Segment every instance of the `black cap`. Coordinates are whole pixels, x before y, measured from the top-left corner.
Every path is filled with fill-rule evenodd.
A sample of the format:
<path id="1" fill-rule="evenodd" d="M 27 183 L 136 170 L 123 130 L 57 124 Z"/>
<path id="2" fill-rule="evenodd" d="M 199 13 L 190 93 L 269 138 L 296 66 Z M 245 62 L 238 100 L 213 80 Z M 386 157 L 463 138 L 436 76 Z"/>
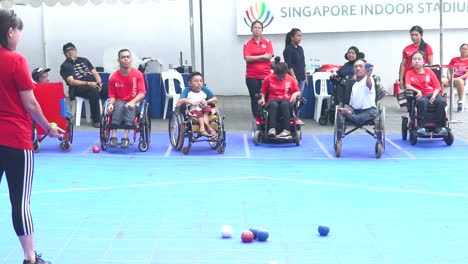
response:
<path id="1" fill-rule="evenodd" d="M 73 43 L 69 42 L 70 43 L 65 43 L 67 44 L 63 45 L 63 52 L 65 53 L 70 49 L 76 49 L 75 45 Z"/>
<path id="2" fill-rule="evenodd" d="M 32 77 L 34 81 L 38 82 L 42 74 L 50 71 L 50 68 L 45 68 L 47 69 L 41 68 L 37 68 L 32 71 Z"/>

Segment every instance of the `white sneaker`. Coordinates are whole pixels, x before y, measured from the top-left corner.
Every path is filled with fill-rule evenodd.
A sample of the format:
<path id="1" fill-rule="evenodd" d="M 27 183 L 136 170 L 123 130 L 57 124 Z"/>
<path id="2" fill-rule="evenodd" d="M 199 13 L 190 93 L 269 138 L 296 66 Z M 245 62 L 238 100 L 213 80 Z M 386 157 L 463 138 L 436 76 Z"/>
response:
<path id="1" fill-rule="evenodd" d="M 268 136 L 273 137 L 277 136 L 276 135 L 276 129 L 274 128 L 270 128 L 268 131 Z"/>
<path id="2" fill-rule="evenodd" d="M 459 112 L 463 112 L 464 108 L 464 104 L 463 101 L 458 101 L 458 105 L 457 110 Z"/>
<path id="3" fill-rule="evenodd" d="M 276 137 L 282 138 L 289 137 L 291 135 L 290 131 L 289 131 L 285 129 L 286 130 L 284 130 Z"/>

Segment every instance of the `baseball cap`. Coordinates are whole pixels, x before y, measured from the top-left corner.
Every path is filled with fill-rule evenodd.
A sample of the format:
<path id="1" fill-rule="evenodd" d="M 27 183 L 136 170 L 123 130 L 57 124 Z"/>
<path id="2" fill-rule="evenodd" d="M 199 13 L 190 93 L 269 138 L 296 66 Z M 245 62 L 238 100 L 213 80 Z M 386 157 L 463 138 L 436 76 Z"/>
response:
<path id="1" fill-rule="evenodd" d="M 64 53 L 68 51 L 70 49 L 76 49 L 75 45 L 73 43 L 69 42 L 70 43 L 65 43 L 67 44 L 63 45 L 63 51 Z"/>
<path id="2" fill-rule="evenodd" d="M 34 81 L 38 82 L 42 74 L 50 71 L 50 68 L 45 68 L 47 69 L 41 68 L 37 68 L 32 71 L 32 77 Z"/>

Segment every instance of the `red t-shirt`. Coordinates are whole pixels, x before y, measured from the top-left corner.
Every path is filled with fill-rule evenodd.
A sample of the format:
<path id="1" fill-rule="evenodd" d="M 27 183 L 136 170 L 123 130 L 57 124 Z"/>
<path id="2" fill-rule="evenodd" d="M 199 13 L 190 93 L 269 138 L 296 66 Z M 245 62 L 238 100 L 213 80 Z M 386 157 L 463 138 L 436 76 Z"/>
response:
<path id="1" fill-rule="evenodd" d="M 120 72 L 120 70 L 116 70 L 109 78 L 108 90 L 108 94 L 109 98 L 114 98 L 118 100 L 130 101 L 138 95 L 136 94 L 146 94 L 146 89 L 143 74 L 135 68 L 131 68 L 130 74 L 124 77 Z"/>
<path id="2" fill-rule="evenodd" d="M 409 84 L 410 85 L 415 88 L 421 91 L 422 95 L 426 95 L 431 94 L 438 89 L 440 93 L 441 91 L 441 87 L 437 77 L 433 71 L 429 69 L 425 69 L 425 73 L 417 73 L 414 69 L 410 69 L 412 70 L 406 72 L 405 77 L 405 85 Z"/>
<path id="3" fill-rule="evenodd" d="M 0 48 L 0 125 L 0 145 L 20 149 L 32 150 L 32 119 L 29 113 L 25 110 L 20 97 L 20 91 L 34 90 L 34 86 L 26 60 L 22 55 L 4 48 Z"/>
<path id="4" fill-rule="evenodd" d="M 262 85 L 261 92 L 267 98 L 267 102 L 271 100 L 282 100 L 280 99 L 289 100 L 292 94 L 296 92 L 300 91 L 297 81 L 287 73 L 284 80 L 279 80 L 274 73 L 270 73 L 264 80 Z"/>
<path id="5" fill-rule="evenodd" d="M 273 55 L 274 53 L 271 41 L 262 37 L 258 43 L 256 42 L 254 38 L 244 43 L 243 51 L 244 57 L 249 56 L 256 56 L 263 55 L 267 53 Z M 259 61 L 251 62 L 246 63 L 246 78 L 264 79 L 267 75 L 271 73 L 271 62 L 268 60 Z"/>
<path id="6" fill-rule="evenodd" d="M 403 53 L 403 59 L 406 59 L 406 64 L 405 71 L 409 71 L 412 67 L 412 61 L 411 57 L 413 54 L 415 52 L 419 50 L 419 45 L 417 45 L 411 44 L 404 48 Z M 428 57 L 429 55 L 433 55 L 433 51 L 431 46 L 430 45 L 426 43 L 426 49 L 425 53 L 424 58 L 425 63 L 428 63 Z"/>
<path id="7" fill-rule="evenodd" d="M 454 78 L 458 78 L 465 74 L 467 72 L 468 68 L 468 58 L 466 58 L 463 60 L 459 57 L 455 57 L 453 58 L 452 58 L 449 64 L 451 66 L 455 66 L 454 71 Z M 457 67 L 460 67 L 460 69 L 457 69 Z M 466 77 L 462 79 L 466 80 Z"/>

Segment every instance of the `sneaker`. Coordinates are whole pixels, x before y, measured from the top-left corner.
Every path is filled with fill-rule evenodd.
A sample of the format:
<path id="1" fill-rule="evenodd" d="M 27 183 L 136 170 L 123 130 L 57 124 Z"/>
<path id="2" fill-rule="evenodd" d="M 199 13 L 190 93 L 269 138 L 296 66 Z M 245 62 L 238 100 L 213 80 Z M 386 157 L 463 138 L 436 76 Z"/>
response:
<path id="1" fill-rule="evenodd" d="M 124 149 L 128 148 L 129 144 L 129 139 L 127 138 L 122 138 L 121 141 L 121 148 Z"/>
<path id="2" fill-rule="evenodd" d="M 301 126 L 306 124 L 300 119 L 298 118 L 297 117 L 296 122 L 297 125 L 301 125 Z"/>
<path id="3" fill-rule="evenodd" d="M 35 263 L 34 261 L 34 263 L 29 260 L 25 260 L 24 259 L 23 264 L 52 264 L 52 262 L 43 260 L 41 257 L 41 254 L 37 254 L 35 251 L 36 261 Z"/>
<path id="4" fill-rule="evenodd" d="M 117 139 L 116 137 L 112 137 L 110 138 L 109 147 L 116 147 L 117 145 Z"/>
<path id="5" fill-rule="evenodd" d="M 100 128 L 100 122 L 93 122 L 92 125 L 92 127 L 96 128 Z"/>
<path id="6" fill-rule="evenodd" d="M 421 135 L 426 135 L 426 129 L 424 128 L 419 128 L 418 130 L 417 128 L 417 133 Z"/>
<path id="7" fill-rule="evenodd" d="M 438 132 L 438 134 L 445 136 L 448 135 L 448 132 L 446 128 L 444 127 L 442 127 Z"/>
<path id="8" fill-rule="evenodd" d="M 282 138 L 289 137 L 291 135 L 290 131 L 289 131 L 285 129 L 286 130 L 284 130 L 276 137 Z"/>
<path id="9" fill-rule="evenodd" d="M 268 136 L 273 137 L 277 136 L 276 135 L 276 129 L 274 128 L 270 128 L 268 132 Z"/>
<path id="10" fill-rule="evenodd" d="M 462 112 L 464 107 L 463 102 L 459 101 L 458 104 L 457 110 L 458 112 Z"/>

